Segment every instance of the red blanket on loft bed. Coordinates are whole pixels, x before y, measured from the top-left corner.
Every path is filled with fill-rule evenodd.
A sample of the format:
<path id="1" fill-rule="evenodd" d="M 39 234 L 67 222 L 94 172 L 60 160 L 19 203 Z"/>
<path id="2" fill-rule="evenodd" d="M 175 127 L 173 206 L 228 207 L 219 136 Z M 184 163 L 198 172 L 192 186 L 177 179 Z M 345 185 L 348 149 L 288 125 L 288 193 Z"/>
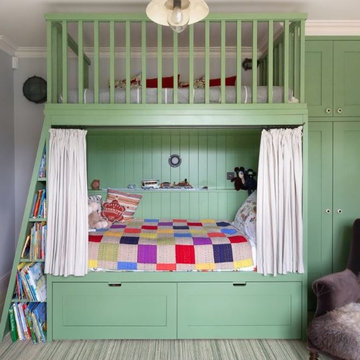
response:
<path id="1" fill-rule="evenodd" d="M 225 221 L 208 220 L 194 221 L 179 219 L 168 220 L 150 219 L 139 220 L 135 219 L 128 222 L 114 224 L 108 231 L 89 233 L 89 269 L 139 271 L 212 271 L 225 270 L 229 271 L 246 270 L 254 270 L 251 245 L 231 224 Z"/>

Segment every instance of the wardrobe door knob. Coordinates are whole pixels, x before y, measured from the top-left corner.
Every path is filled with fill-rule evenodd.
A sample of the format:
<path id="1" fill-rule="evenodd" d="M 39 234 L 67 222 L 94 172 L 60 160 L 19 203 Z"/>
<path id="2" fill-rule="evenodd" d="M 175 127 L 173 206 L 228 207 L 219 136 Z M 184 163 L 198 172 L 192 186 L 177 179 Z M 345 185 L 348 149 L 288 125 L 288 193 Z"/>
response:
<path id="1" fill-rule="evenodd" d="M 344 111 L 343 110 L 342 108 L 338 108 L 337 111 L 338 114 L 340 114 Z"/>
<path id="2" fill-rule="evenodd" d="M 331 108 L 326 108 L 325 111 L 327 114 L 331 114 Z"/>
<path id="3" fill-rule="evenodd" d="M 337 209 L 337 213 L 340 214 L 342 213 L 342 209 Z"/>
<path id="4" fill-rule="evenodd" d="M 326 209 L 325 212 L 326 214 L 330 214 L 331 212 L 331 210 L 330 209 Z"/>

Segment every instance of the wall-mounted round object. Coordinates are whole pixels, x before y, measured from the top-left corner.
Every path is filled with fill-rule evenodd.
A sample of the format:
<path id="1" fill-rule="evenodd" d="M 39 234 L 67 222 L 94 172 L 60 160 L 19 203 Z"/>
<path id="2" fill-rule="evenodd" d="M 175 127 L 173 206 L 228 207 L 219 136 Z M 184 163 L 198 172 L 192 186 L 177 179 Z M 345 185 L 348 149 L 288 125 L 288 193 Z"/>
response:
<path id="1" fill-rule="evenodd" d="M 180 166 L 180 165 L 182 161 L 180 155 L 174 154 L 170 155 L 170 156 L 168 160 L 170 166 L 172 167 L 176 167 Z"/>
<path id="2" fill-rule="evenodd" d="M 47 85 L 46 81 L 42 78 L 37 76 L 32 76 L 25 81 L 23 85 L 23 93 L 24 95 L 29 101 L 37 103 L 43 103 L 46 101 L 47 97 Z"/>

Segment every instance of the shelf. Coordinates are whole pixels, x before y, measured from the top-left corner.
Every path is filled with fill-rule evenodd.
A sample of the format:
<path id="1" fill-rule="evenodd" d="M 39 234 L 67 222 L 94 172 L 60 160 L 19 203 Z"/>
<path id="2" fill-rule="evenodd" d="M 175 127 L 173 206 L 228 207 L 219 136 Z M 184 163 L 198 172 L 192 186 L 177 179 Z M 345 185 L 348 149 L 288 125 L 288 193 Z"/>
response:
<path id="1" fill-rule="evenodd" d="M 45 262 L 45 260 L 43 259 L 33 259 L 33 260 L 25 258 L 22 258 L 18 261 L 26 263 L 43 262 Z"/>
<path id="2" fill-rule="evenodd" d="M 29 218 L 29 222 L 46 222 L 46 218 Z"/>
<path id="3" fill-rule="evenodd" d="M 41 178 L 38 178 L 37 181 L 42 182 L 46 182 L 47 180 L 47 178 L 45 177 Z"/>

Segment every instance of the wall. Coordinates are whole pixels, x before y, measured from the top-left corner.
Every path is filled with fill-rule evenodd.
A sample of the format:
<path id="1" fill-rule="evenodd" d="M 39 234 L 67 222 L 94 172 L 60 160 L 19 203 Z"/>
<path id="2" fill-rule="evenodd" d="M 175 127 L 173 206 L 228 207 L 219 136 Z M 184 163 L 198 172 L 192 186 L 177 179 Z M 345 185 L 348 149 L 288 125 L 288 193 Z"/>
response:
<path id="1" fill-rule="evenodd" d="M 0 190 L 0 197 L 1 201 L 0 212 L 0 226 L 1 230 L 0 243 L 0 301 L 1 299 L 1 294 L 4 290 L 7 275 L 10 270 L 13 259 L 15 246 L 14 237 L 14 144 L 14 139 L 13 110 L 14 106 L 13 87 L 13 71 L 11 65 L 11 57 L 0 49 L 0 110 L 1 114 L 0 149 L 0 181 L 1 185 Z"/>
<path id="2" fill-rule="evenodd" d="M 44 58 L 20 58 L 18 68 L 14 72 L 14 127 L 15 135 L 14 139 L 15 155 L 15 240 L 17 241 L 21 223 L 34 163 L 37 148 L 44 117 L 43 112 L 44 108 L 43 104 L 36 104 L 29 101 L 23 96 L 22 87 L 27 78 L 35 75 L 46 78 L 46 62 Z"/>

